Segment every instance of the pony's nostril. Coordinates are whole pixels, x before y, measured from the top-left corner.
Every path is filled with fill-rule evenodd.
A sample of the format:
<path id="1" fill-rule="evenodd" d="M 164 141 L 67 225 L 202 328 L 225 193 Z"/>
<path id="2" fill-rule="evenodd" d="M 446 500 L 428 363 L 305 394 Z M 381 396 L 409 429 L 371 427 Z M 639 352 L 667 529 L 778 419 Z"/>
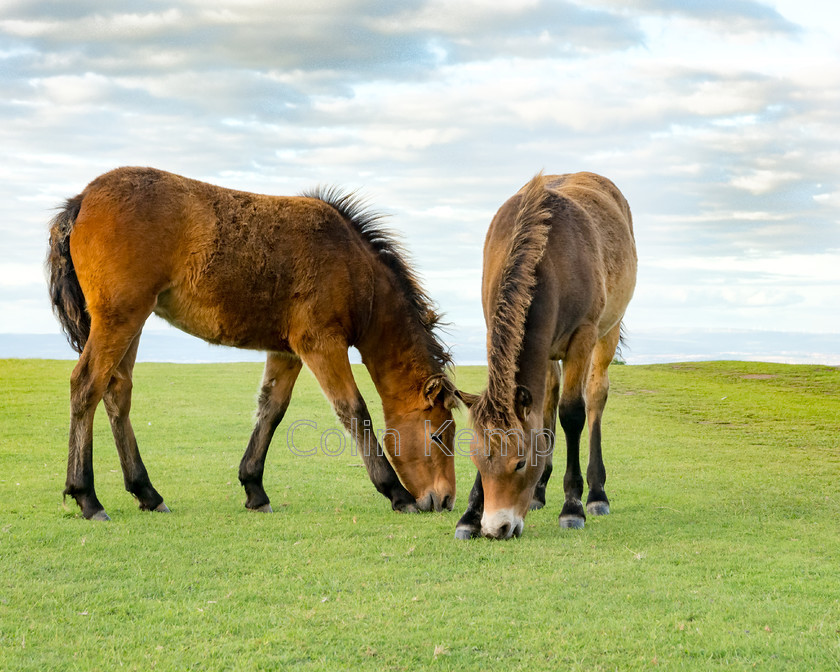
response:
<path id="1" fill-rule="evenodd" d="M 508 538 L 511 527 L 509 523 L 503 523 L 498 529 L 497 537 L 500 539 L 506 539 Z"/>
<path id="2" fill-rule="evenodd" d="M 428 494 L 420 500 L 418 500 L 418 508 L 422 511 L 426 512 L 430 511 L 434 509 L 434 501 L 432 495 Z"/>
<path id="3" fill-rule="evenodd" d="M 453 504 L 451 496 L 447 494 L 444 497 L 441 503 L 442 510 L 452 510 Z"/>

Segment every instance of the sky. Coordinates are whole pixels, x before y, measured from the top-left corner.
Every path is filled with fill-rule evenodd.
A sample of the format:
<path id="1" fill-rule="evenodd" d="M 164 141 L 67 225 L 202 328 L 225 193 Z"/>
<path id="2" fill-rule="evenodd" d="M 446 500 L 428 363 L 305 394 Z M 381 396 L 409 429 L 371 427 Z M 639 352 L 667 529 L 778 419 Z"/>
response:
<path id="1" fill-rule="evenodd" d="M 48 224 L 54 208 L 100 174 L 120 165 L 148 165 L 240 190 L 289 195 L 322 183 L 361 190 L 402 237 L 428 289 L 452 323 L 447 336 L 457 361 L 475 359 L 485 341 L 480 299 L 481 253 L 486 228 L 498 207 L 537 172 L 560 173 L 589 170 L 611 177 L 633 209 L 639 264 L 637 291 L 625 318 L 631 340 L 716 332 L 791 332 L 840 339 L 840 6 L 825 0 L 406 0 L 256 0 L 144 2 L 140 12 L 100 0 L 0 0 L 0 334 L 58 333 L 43 279 Z M 154 317 L 146 331 L 170 329 Z"/>

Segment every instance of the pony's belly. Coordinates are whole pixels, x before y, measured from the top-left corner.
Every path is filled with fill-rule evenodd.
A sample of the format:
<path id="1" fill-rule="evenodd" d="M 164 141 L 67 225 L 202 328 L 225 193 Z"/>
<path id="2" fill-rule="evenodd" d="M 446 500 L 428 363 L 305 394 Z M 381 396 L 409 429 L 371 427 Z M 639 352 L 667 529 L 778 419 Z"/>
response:
<path id="1" fill-rule="evenodd" d="M 207 306 L 185 300 L 170 290 L 160 294 L 153 312 L 176 328 L 212 344 L 241 348 L 280 352 L 290 350 L 287 340 L 281 337 L 277 327 L 270 318 L 271 312 L 253 307 L 249 310 L 226 311 L 217 306 Z"/>

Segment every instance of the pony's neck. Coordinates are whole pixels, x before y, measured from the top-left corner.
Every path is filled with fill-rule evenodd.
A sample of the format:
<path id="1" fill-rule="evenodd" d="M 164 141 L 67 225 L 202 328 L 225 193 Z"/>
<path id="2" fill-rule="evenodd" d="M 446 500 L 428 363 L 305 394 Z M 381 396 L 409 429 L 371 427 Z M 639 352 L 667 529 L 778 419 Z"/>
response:
<path id="1" fill-rule="evenodd" d="M 532 409 L 537 410 L 541 413 L 545 397 L 546 378 L 548 374 L 549 356 L 548 344 L 550 340 L 541 333 L 540 325 L 532 325 L 523 336 L 520 351 L 516 354 L 512 367 L 503 359 L 504 355 L 497 350 L 488 353 L 488 377 L 496 383 L 488 387 L 487 393 L 491 396 L 494 405 L 513 409 L 515 389 L 519 385 L 526 387 L 530 393 L 533 401 Z M 514 372 L 511 376 L 511 368 Z"/>
<path id="2" fill-rule="evenodd" d="M 541 414 L 545 397 L 546 380 L 548 373 L 548 367 L 549 361 L 547 352 L 536 352 L 534 348 L 528 348 L 528 339 L 526 339 L 519 357 L 517 373 L 515 377 L 515 384 L 525 386 L 531 394 L 533 404 L 531 408 Z"/>
<path id="3" fill-rule="evenodd" d="M 381 398 L 386 417 L 397 412 L 409 401 L 418 398 L 422 394 L 423 386 L 428 377 L 441 372 L 443 368 L 436 364 L 428 348 L 428 337 L 417 316 L 411 314 L 406 302 L 397 297 L 392 287 L 384 288 L 380 282 L 367 331 L 355 344 Z"/>

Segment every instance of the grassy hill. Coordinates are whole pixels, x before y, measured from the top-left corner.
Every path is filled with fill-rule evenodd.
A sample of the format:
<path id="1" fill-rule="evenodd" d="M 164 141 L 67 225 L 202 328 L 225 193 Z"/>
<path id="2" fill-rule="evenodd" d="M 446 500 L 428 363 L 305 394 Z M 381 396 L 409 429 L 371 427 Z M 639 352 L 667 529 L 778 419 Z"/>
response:
<path id="1" fill-rule="evenodd" d="M 604 450 L 612 515 L 588 521 L 584 531 L 559 530 L 564 454 L 559 455 L 546 509 L 529 514 L 522 538 L 508 542 L 456 542 L 452 537 L 475 472 L 468 458 L 456 457 L 459 489 L 455 512 L 398 516 L 375 491 L 356 456 L 296 457 L 285 445 L 285 428 L 296 419 L 313 420 L 319 428 L 295 433 L 295 444 L 317 444 L 321 431 L 339 426 L 311 375 L 304 371 L 268 457 L 265 482 L 275 514 L 246 513 L 236 471 L 251 429 L 260 364 L 181 365 L 138 364 L 132 421 L 152 480 L 173 514 L 140 513 L 126 491 L 103 408 L 97 414 L 95 440 L 96 489 L 113 521 L 99 524 L 82 520 L 72 499 L 62 504 L 68 422 L 68 382 L 72 361 L 2 360 L 0 364 L 0 670 L 177 669 L 532 670 L 705 669 L 825 670 L 840 667 L 840 372 L 836 368 L 731 362 L 612 367 L 613 386 L 604 421 Z M 458 385 L 474 393 L 483 386 L 484 368 L 463 366 L 455 371 Z M 372 410 L 379 404 L 362 367 L 356 375 Z"/>

